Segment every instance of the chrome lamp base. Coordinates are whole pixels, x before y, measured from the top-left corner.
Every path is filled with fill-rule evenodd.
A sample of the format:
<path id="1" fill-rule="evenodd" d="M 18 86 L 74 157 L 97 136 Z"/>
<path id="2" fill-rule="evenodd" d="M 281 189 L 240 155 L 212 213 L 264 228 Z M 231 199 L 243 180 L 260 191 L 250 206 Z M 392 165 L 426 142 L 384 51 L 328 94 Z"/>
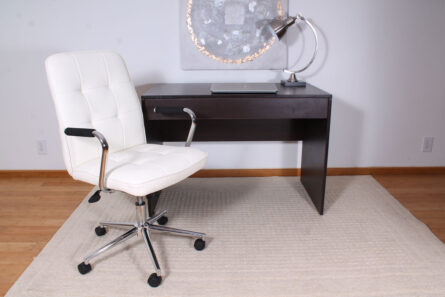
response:
<path id="1" fill-rule="evenodd" d="M 291 73 L 291 74 L 288 80 L 281 80 L 281 85 L 285 86 L 286 87 L 306 87 L 306 82 L 302 81 L 299 81 L 296 77 L 295 73 Z"/>
<path id="2" fill-rule="evenodd" d="M 286 87 L 306 87 L 306 82 L 302 81 L 296 81 L 294 82 L 286 80 L 281 80 L 281 85 L 285 86 Z"/>
<path id="3" fill-rule="evenodd" d="M 156 232 L 167 233 L 195 238 L 196 238 L 194 245 L 196 250 L 203 250 L 205 247 L 205 234 L 197 232 L 179 229 L 157 225 L 156 222 L 166 222 L 166 219 L 160 221 L 168 211 L 164 210 L 157 214 L 151 217 L 148 216 L 148 207 L 142 197 L 137 197 L 136 208 L 137 218 L 137 222 L 100 222 L 98 227 L 95 229 L 96 235 L 101 236 L 105 234 L 108 227 L 127 227 L 131 229 L 98 249 L 94 251 L 84 258 L 83 262 L 78 265 L 78 269 L 81 274 L 85 274 L 91 271 L 92 268 L 90 262 L 92 259 L 135 236 L 136 236 L 144 240 L 150 258 L 155 269 L 155 273 L 151 274 L 147 281 L 150 286 L 155 287 L 159 286 L 162 281 L 161 269 L 151 242 L 150 235 L 151 231 Z"/>

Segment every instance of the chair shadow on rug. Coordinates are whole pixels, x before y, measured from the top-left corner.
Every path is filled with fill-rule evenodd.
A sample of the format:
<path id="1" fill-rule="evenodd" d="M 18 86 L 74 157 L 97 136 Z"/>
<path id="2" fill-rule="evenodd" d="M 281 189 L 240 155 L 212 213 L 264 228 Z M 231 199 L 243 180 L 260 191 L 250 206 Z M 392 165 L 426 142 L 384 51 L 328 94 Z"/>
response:
<path id="1" fill-rule="evenodd" d="M 236 178 L 212 179 L 211 187 L 205 182 L 206 178 L 201 179 L 192 179 L 193 186 L 186 186 L 181 182 L 162 191 L 161 198 L 158 206 L 162 209 L 169 209 L 171 217 L 170 222 L 174 222 L 177 217 L 181 217 L 186 220 L 193 219 L 205 222 L 213 217 L 226 217 L 225 212 L 240 209 L 242 205 L 249 204 L 248 197 L 254 193 L 257 187 L 245 182 L 245 178 Z M 110 260 L 122 252 L 127 253 L 139 272 L 144 273 L 145 262 L 136 257 L 131 250 L 141 248 L 139 241 L 132 241 L 124 245 L 117 247 L 108 253 L 102 255 L 95 260 L 95 265 L 99 265 L 103 262 Z M 167 278 L 170 272 L 169 258 L 165 256 L 165 252 L 168 248 L 168 244 L 165 242 L 163 237 L 154 235 L 151 239 L 156 246 L 156 250 L 159 251 L 159 261 L 163 267 L 163 277 Z M 108 216 L 102 212 L 100 208 L 91 208 L 91 216 L 106 220 Z M 210 236 L 206 236 L 206 245 L 211 245 L 214 239 Z M 113 199 L 112 194 L 105 194 L 103 199 Z M 130 197 L 124 197 L 128 204 L 132 203 Z M 227 183 L 233 184 L 233 188 L 227 188 Z M 91 227 L 94 228 L 95 221 L 91 221 Z M 204 182 L 195 182 L 198 180 L 204 180 Z M 121 227 L 116 228 L 126 230 Z M 255 209 L 255 205 L 251 206 Z"/>

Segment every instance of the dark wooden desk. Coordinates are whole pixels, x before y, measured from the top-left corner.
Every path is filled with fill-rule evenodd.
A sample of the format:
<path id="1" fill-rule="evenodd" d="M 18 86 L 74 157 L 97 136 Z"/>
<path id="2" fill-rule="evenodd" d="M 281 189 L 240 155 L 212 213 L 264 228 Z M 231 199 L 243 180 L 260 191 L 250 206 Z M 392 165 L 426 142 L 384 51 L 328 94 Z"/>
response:
<path id="1" fill-rule="evenodd" d="M 301 181 L 311 198 L 319 213 L 323 214 L 328 151 L 331 105 L 332 95 L 308 84 L 306 88 L 285 88 L 278 85 L 279 90 L 277 94 L 211 94 L 210 89 L 210 84 L 161 84 L 153 87 L 142 96 L 142 103 L 148 142 L 182 141 L 186 139 L 190 123 L 187 115 L 165 115 L 154 112 L 154 107 L 188 107 L 196 113 L 198 120 L 198 125 L 194 139 L 196 141 L 294 141 L 299 140 L 303 141 Z"/>

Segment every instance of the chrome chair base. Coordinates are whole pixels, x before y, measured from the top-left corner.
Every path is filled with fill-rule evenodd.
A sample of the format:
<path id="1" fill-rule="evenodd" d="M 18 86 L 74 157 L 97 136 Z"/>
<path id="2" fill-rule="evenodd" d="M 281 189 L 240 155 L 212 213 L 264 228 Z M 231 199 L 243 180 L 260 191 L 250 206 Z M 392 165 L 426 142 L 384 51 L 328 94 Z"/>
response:
<path id="1" fill-rule="evenodd" d="M 98 236 L 103 236 L 106 232 L 105 227 L 129 227 L 131 229 L 98 249 L 94 251 L 84 258 L 83 262 L 78 265 L 78 269 L 81 274 L 85 274 L 91 271 L 92 268 L 90 262 L 94 258 L 135 236 L 140 237 L 144 240 L 149 255 L 155 270 L 155 273 L 151 274 L 147 281 L 150 286 L 155 287 L 159 286 L 162 281 L 161 269 L 151 242 L 150 235 L 152 231 L 156 232 L 167 233 L 195 238 L 196 238 L 194 245 L 196 250 L 203 250 L 205 247 L 205 234 L 197 232 L 186 230 L 157 225 L 153 224 L 163 217 L 168 212 L 164 210 L 152 217 L 148 217 L 148 207 L 142 197 L 137 197 L 136 207 L 137 217 L 137 222 L 100 222 L 95 231 Z"/>

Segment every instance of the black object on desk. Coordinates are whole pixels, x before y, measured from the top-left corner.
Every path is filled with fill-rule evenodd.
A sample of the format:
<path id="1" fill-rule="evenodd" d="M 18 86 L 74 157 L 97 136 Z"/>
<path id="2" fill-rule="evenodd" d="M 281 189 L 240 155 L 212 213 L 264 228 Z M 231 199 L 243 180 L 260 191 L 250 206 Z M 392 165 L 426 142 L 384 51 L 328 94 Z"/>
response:
<path id="1" fill-rule="evenodd" d="M 286 88 L 277 84 L 278 92 L 274 94 L 212 94 L 210 90 L 210 84 L 162 84 L 154 86 L 142 96 L 142 103 L 148 142 L 183 141 L 187 136 L 191 120 L 184 114 L 173 115 L 153 112 L 155 107 L 186 107 L 194 111 L 198 120 L 198 127 L 194 136 L 194 141 L 290 141 L 303 140 L 303 145 L 301 171 L 301 181 L 319 213 L 323 215 L 328 152 L 331 106 L 332 96 L 325 92 L 313 86 L 308 84 L 306 88 Z"/>

